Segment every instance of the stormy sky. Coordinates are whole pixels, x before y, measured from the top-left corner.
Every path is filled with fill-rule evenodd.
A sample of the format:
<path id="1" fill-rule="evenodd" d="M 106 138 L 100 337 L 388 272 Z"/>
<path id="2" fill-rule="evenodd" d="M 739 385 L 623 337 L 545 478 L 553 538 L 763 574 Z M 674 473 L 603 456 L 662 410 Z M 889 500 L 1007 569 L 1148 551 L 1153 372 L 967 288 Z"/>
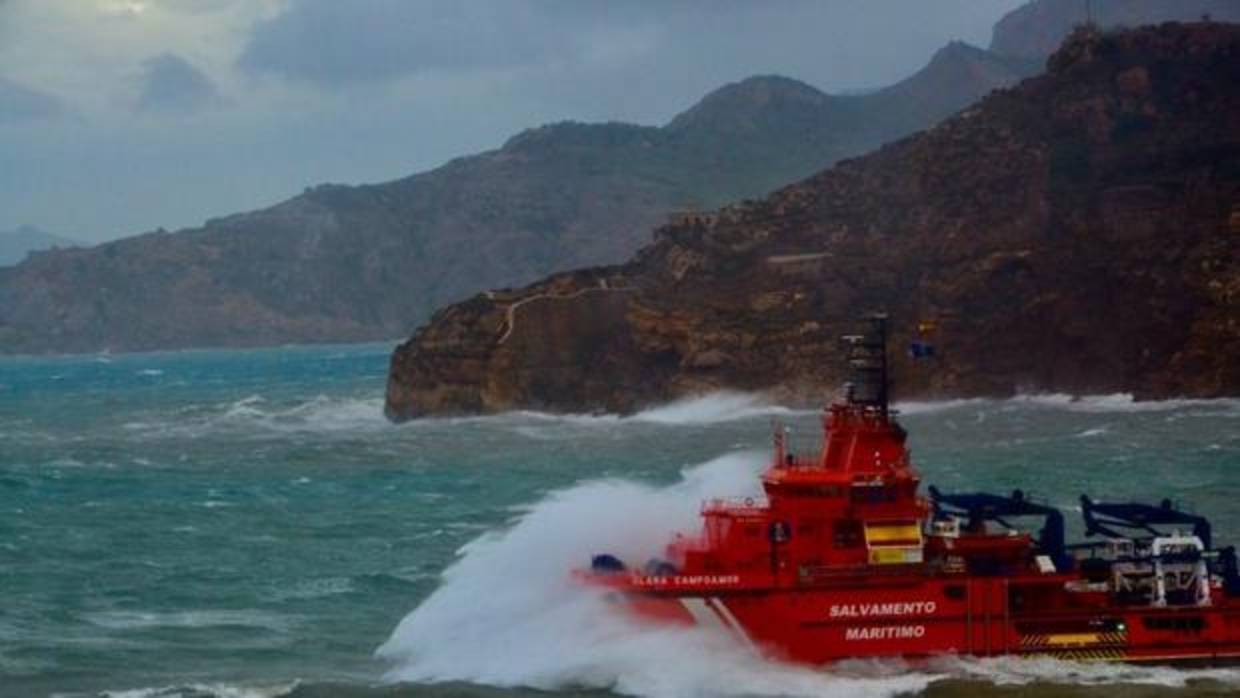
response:
<path id="1" fill-rule="evenodd" d="M 0 231 L 27 223 L 87 241 L 199 225 L 208 217 L 270 205 L 313 184 L 379 182 L 433 167 L 451 158 L 493 148 L 523 128 L 564 119 L 662 124 L 715 87 L 753 75 L 774 73 L 800 79 L 829 92 L 887 85 L 919 69 L 939 47 L 956 38 L 985 47 L 994 21 L 1024 0 L 350 0 L 0 0 Z"/>

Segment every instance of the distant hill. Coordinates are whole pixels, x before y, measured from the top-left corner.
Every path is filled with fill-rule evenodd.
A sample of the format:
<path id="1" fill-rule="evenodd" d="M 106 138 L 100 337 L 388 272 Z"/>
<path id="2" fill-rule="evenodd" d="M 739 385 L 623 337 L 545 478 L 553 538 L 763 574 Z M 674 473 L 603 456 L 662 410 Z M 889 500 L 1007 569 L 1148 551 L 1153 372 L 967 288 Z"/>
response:
<path id="1" fill-rule="evenodd" d="M 16 264 L 22 261 L 30 252 L 46 250 L 56 247 L 75 247 L 83 243 L 52 234 L 30 225 L 23 225 L 12 231 L 0 231 L 0 266 L 7 266 Z"/>
<path id="2" fill-rule="evenodd" d="M 990 50 L 999 55 L 1041 61 L 1050 55 L 1076 26 L 1086 23 L 1091 18 L 1102 30 L 1174 21 L 1197 21 L 1208 15 L 1215 21 L 1240 22 L 1240 3 L 1236 0 L 1034 0 L 1011 12 L 995 24 Z"/>
<path id="3" fill-rule="evenodd" d="M 157 232 L 82 249 L 43 254 L 11 269 L 0 269 L 0 352 L 124 350 L 375 339 L 403 336 L 441 306 L 487 288 L 524 284 L 556 270 L 618 262 L 649 241 L 650 231 L 685 204 L 708 208 L 752 197 L 930 125 L 997 87 L 1009 85 L 1030 71 L 1029 64 L 954 43 L 938 53 L 927 67 L 897 85 L 860 96 L 830 96 L 796 80 L 771 76 L 751 78 L 716 90 L 662 128 L 621 124 L 557 123 L 519 133 L 498 149 L 453 161 L 437 169 L 383 184 L 360 186 L 322 185 L 268 209 L 210 220 L 203 227 L 171 233 Z"/>
<path id="4" fill-rule="evenodd" d="M 893 314 L 893 372 L 901 396 L 1007 396 L 1024 390 L 1075 394 L 1129 392 L 1141 397 L 1240 395 L 1240 137 L 1240 26 L 1219 23 L 1169 24 L 1116 33 L 1079 32 L 1048 60 L 1048 73 L 996 93 L 934 128 L 833 167 L 757 200 L 669 224 L 656 232 L 656 240 L 623 265 L 559 273 L 520 290 L 487 293 L 442 309 L 393 353 L 386 407 L 392 418 L 527 408 L 581 412 L 626 411 L 713 389 L 769 390 L 784 400 L 819 401 L 841 381 L 838 337 L 863 313 L 882 308 Z M 935 358 L 917 362 L 902 349 L 915 340 L 933 343 Z"/>

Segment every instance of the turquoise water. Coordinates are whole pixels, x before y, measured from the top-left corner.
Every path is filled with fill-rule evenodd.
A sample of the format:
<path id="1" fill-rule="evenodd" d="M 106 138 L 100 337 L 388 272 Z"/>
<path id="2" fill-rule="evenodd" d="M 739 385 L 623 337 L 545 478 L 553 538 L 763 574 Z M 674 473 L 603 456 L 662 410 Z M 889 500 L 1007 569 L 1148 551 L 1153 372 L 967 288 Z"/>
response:
<path id="1" fill-rule="evenodd" d="M 601 549 L 639 557 L 657 551 L 670 529 L 692 527 L 701 497 L 752 492 L 774 417 L 791 425 L 793 443 L 806 448 L 817 438 L 817 415 L 773 406 L 749 396 L 720 394 L 627 417 L 518 414 L 391 425 L 381 417 L 388 344 L 262 350 L 0 360 L 0 695 L 246 696 L 633 695 L 1109 695 L 1119 688 L 1133 694 L 1229 694 L 1240 690 L 1240 673 L 1227 669 L 1184 671 L 1003 660 L 913 667 L 879 663 L 814 672 L 760 662 L 714 637 L 625 627 L 569 581 L 566 571 Z M 903 405 L 914 454 L 928 481 L 947 489 L 1024 489 L 1071 510 L 1082 490 L 1110 498 L 1173 498 L 1214 519 L 1220 540 L 1240 543 L 1240 401 L 1133 403 L 1121 395 L 1080 400 L 1043 396 L 1008 400 Z"/>

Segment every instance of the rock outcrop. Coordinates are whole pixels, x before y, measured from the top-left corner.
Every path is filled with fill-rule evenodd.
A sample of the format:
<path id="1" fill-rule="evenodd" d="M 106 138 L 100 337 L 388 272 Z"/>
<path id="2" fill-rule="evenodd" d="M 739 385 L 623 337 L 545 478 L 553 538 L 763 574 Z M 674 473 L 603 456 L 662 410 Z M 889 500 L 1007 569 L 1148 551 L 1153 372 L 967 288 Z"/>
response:
<path id="1" fill-rule="evenodd" d="M 650 403 L 717 388 L 772 391 L 786 400 L 819 399 L 839 381 L 836 337 L 862 311 L 881 308 L 894 314 L 896 347 L 915 340 L 918 321 L 929 321 L 938 356 L 918 363 L 900 354 L 894 366 L 902 395 L 1007 395 L 1018 391 L 1131 392 L 1143 396 L 1240 394 L 1240 234 L 1234 221 L 1240 209 L 1240 27 L 1202 22 L 1108 34 L 1077 33 L 1049 61 L 1049 73 L 993 95 L 934 129 L 840 164 L 766 198 L 679 220 L 656 231 L 656 240 L 624 265 L 560 274 L 520 290 L 486 293 L 440 311 L 393 353 L 386 408 L 395 420 L 433 414 L 532 408 L 568 411 L 628 411 Z"/>

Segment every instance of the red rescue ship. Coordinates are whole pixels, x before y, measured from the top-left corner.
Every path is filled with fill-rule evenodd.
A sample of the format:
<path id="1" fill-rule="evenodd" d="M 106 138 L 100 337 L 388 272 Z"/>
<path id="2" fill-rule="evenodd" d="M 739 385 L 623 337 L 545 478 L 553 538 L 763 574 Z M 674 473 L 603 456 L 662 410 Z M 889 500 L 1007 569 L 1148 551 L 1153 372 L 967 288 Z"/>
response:
<path id="1" fill-rule="evenodd" d="M 609 554 L 598 554 L 583 579 L 608 588 L 634 613 L 654 620 L 711 627 L 730 634 L 767 656 L 818 665 L 849 658 L 1014 655 L 1139 662 L 1224 661 L 1240 658 L 1240 581 L 1234 548 L 1213 549 L 1209 522 L 1169 504 L 1105 503 L 1081 497 L 1087 542 L 1066 544 L 1063 513 L 1021 494 L 943 493 L 932 487 L 919 495 L 920 477 L 909 458 L 905 435 L 888 406 L 885 317 L 874 316 L 864 334 L 844 338 L 852 376 L 841 398 L 824 410 L 822 451 L 810 458 L 788 453 L 781 430 L 776 430 L 773 462 L 762 476 L 765 499 L 711 500 L 703 504 L 701 533 L 676 535 L 662 557 L 635 568 Z M 1014 526 L 1017 518 L 1039 529 L 1034 536 Z"/>

